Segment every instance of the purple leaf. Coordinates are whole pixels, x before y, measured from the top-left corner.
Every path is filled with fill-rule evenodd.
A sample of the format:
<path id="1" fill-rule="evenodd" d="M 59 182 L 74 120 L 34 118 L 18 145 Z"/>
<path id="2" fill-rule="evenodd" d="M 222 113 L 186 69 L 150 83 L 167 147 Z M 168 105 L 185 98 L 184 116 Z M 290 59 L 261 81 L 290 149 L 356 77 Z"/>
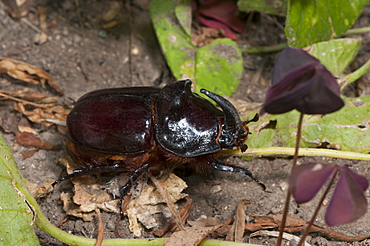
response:
<path id="1" fill-rule="evenodd" d="M 289 74 L 293 72 L 295 70 L 310 64 L 314 67 L 314 63 L 319 63 L 319 61 L 314 57 L 310 55 L 304 51 L 300 49 L 292 48 L 287 48 L 283 50 L 282 50 L 277 58 L 275 62 L 276 65 L 273 67 L 272 78 L 272 85 L 276 84 L 278 82 Z M 298 56 L 299 58 L 296 57 Z"/>
<path id="2" fill-rule="evenodd" d="M 223 31 L 223 36 L 224 36 L 233 40 L 234 40 L 237 38 L 234 32 L 226 25 L 222 23 L 211 19 L 207 19 L 200 16 L 197 17 L 197 18 L 199 22 L 206 26 L 207 26 L 214 29 L 221 30 Z"/>
<path id="3" fill-rule="evenodd" d="M 341 173 L 336 187 L 331 200 L 328 206 L 325 216 L 326 223 L 330 226 L 334 226 L 353 222 L 361 217 L 366 213 L 367 209 L 367 201 L 364 192 L 368 187 L 369 184 L 367 179 L 362 176 L 357 174 L 345 166 L 341 168 Z"/>
<path id="4" fill-rule="evenodd" d="M 307 162 L 309 163 L 303 163 L 294 167 L 290 176 L 289 184 L 290 190 L 295 200 L 298 204 L 310 201 L 314 197 L 336 169 L 339 168 L 334 164 Z"/>
<path id="5" fill-rule="evenodd" d="M 338 110 L 345 105 L 340 96 L 340 88 L 332 74 L 315 58 L 302 50 L 297 48 L 289 48 L 283 50 L 279 55 L 276 61 L 273 72 L 272 85 L 267 92 L 265 101 L 260 114 L 267 112 L 271 114 L 281 114 L 296 109 L 302 113 L 311 114 L 327 114 Z"/>
<path id="6" fill-rule="evenodd" d="M 236 3 L 232 0 L 208 0 L 201 4 L 198 8 L 195 14 L 197 19 L 203 24 L 209 27 L 220 30 L 220 29 L 224 31 L 224 36 L 235 40 L 236 36 L 233 31 L 240 33 L 244 32 L 244 27 L 245 23 L 240 17 L 235 14 L 238 10 Z"/>

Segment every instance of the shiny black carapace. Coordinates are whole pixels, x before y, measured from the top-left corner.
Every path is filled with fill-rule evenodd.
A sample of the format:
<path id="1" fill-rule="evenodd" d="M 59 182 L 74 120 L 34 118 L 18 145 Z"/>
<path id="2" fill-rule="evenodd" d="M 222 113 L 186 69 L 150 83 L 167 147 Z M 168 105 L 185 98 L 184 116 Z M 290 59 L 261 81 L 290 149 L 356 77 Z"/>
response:
<path id="1" fill-rule="evenodd" d="M 183 80 L 169 84 L 163 88 L 149 87 L 141 87 L 106 89 L 91 92 L 81 97 L 77 102 L 67 118 L 67 150 L 81 168 L 76 170 L 71 174 L 55 182 L 55 184 L 68 178 L 97 173 L 112 172 L 126 172 L 130 177 L 129 181 L 121 190 L 121 198 L 129 191 L 133 183 L 143 172 L 148 171 L 155 175 L 164 170 L 171 170 L 179 165 L 188 163 L 193 164 L 199 171 L 213 168 L 224 171 L 239 172 L 246 174 L 265 188 L 263 184 L 256 180 L 248 170 L 228 166 L 221 162 L 217 158 L 221 149 L 229 149 L 237 147 L 244 151 L 248 148 L 244 143 L 249 133 L 247 122 L 242 122 L 234 106 L 226 99 L 216 94 L 203 89 L 200 91 L 217 103 L 222 110 L 218 109 L 209 101 L 191 92 L 191 80 Z M 258 115 L 250 121 L 257 121 Z"/>

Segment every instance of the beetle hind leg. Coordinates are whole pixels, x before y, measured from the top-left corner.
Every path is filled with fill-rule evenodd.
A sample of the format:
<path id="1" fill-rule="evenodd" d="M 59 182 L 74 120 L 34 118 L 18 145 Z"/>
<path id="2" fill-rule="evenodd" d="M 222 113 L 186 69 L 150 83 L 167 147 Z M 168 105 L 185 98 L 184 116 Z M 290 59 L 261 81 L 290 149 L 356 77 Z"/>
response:
<path id="1" fill-rule="evenodd" d="M 253 176 L 252 172 L 251 172 L 247 169 L 240 168 L 227 165 L 224 163 L 218 160 L 213 158 L 211 161 L 213 165 L 212 165 L 214 169 L 224 171 L 236 173 L 241 173 L 245 174 L 250 177 L 250 178 L 261 186 L 263 190 L 266 190 L 266 186 L 263 183 Z"/>

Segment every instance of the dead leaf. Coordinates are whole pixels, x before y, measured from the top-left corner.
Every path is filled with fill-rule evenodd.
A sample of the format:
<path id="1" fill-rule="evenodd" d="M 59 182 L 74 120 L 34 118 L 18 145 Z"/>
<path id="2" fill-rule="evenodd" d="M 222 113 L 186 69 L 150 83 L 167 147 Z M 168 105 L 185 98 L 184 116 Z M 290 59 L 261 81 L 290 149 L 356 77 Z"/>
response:
<path id="1" fill-rule="evenodd" d="M 26 180 L 28 188 L 30 191 L 33 197 L 38 198 L 44 197 L 51 193 L 53 191 L 53 187 L 52 185 L 54 181 L 52 180 L 46 180 L 40 187 L 38 184 L 30 182 L 31 181 Z"/>
<path id="2" fill-rule="evenodd" d="M 206 237 L 215 230 L 219 228 L 222 225 L 216 225 L 218 226 L 204 227 L 188 227 L 184 230 L 173 233 L 165 245 L 168 246 L 196 246 Z"/>
<path id="3" fill-rule="evenodd" d="M 6 73 L 13 78 L 37 85 L 41 85 L 44 89 L 48 85 L 56 92 L 61 95 L 64 95 L 60 89 L 56 84 L 51 78 L 48 73 L 30 64 L 20 61 L 13 59 L 2 57 L 0 57 L 0 73 Z"/>
<path id="4" fill-rule="evenodd" d="M 103 14 L 102 19 L 104 22 L 108 22 L 111 21 L 120 13 L 122 6 L 121 2 L 117 1 L 110 1 L 109 3 L 109 7 L 108 11 L 107 11 Z"/>
<path id="5" fill-rule="evenodd" d="M 47 6 L 43 6 L 39 5 L 37 7 L 37 12 L 39 16 L 39 23 L 41 30 L 45 31 L 47 28 L 47 24 L 46 22 L 48 9 Z"/>
<path id="6" fill-rule="evenodd" d="M 36 134 L 37 133 L 35 129 L 34 129 L 29 126 L 18 125 L 17 127 L 20 133 L 21 132 L 28 132 L 34 134 Z"/>
<path id="7" fill-rule="evenodd" d="M 78 205 L 75 204 L 72 199 L 72 194 L 63 192 L 61 194 L 61 199 L 63 203 L 63 210 L 66 211 L 66 214 L 69 215 L 81 218 L 85 221 L 92 221 L 94 213 L 84 213 L 80 211 Z"/>
<path id="8" fill-rule="evenodd" d="M 24 90 L 0 90 L 0 93 L 10 96 L 25 100 L 26 101 L 38 103 L 56 103 L 59 99 L 61 97 L 55 96 L 52 97 L 42 93 L 38 92 L 30 91 L 27 89 Z"/>
<path id="9" fill-rule="evenodd" d="M 65 108 L 64 106 L 52 104 L 42 108 L 26 109 L 25 105 L 22 103 L 15 103 L 14 108 L 18 111 L 27 116 L 30 121 L 47 126 L 50 126 L 56 123 L 60 124 L 60 125 L 66 122 L 66 118 L 70 110 Z"/>
<path id="10" fill-rule="evenodd" d="M 209 44 L 216 39 L 221 37 L 223 36 L 221 31 L 219 30 L 207 27 L 200 26 L 199 24 L 195 24 L 194 29 L 193 27 L 191 35 L 192 40 L 191 41 L 193 45 L 197 47 L 201 47 L 205 46 Z"/>
<path id="11" fill-rule="evenodd" d="M 21 1 L 17 0 L 2 0 L 2 2 L 6 5 L 8 13 L 13 17 L 13 18 L 18 19 L 22 17 L 27 15 L 32 4 L 32 1 L 30 0 L 25 0 Z"/>
<path id="12" fill-rule="evenodd" d="M 164 199 L 155 186 L 151 185 L 146 185 L 142 190 L 139 196 L 132 199 L 128 206 L 127 211 L 127 215 L 129 219 L 130 226 L 129 227 L 130 231 L 134 234 L 135 237 L 140 237 L 142 233 L 142 226 L 148 229 L 152 229 L 157 227 L 161 225 L 161 221 L 157 216 L 153 216 L 162 213 L 166 219 L 170 218 L 172 215 L 167 206 Z M 163 180 L 166 177 L 163 177 L 160 181 L 170 195 L 172 200 L 175 202 L 188 196 L 181 191 L 187 187 L 185 182 L 174 174 L 170 173 L 167 179 Z"/>
<path id="13" fill-rule="evenodd" d="M 147 174 L 156 187 L 159 192 L 164 200 L 165 200 L 166 204 L 170 211 L 172 215 L 172 216 L 175 220 L 178 229 L 182 230 L 184 229 L 184 225 L 178 210 L 175 207 L 175 202 L 171 197 L 165 188 L 160 181 L 149 172 Z"/>
<path id="14" fill-rule="evenodd" d="M 188 221 L 188 224 L 193 227 L 208 227 L 217 225 L 221 225 L 222 224 L 218 217 L 208 217 L 207 218 L 203 218 L 193 221 Z"/>
<path id="15" fill-rule="evenodd" d="M 24 146 L 29 146 L 41 149 L 43 149 L 55 151 L 59 150 L 59 149 L 47 141 L 44 141 L 37 137 L 32 133 L 26 132 L 21 132 L 15 136 L 15 140 L 19 143 Z"/>
<path id="16" fill-rule="evenodd" d="M 25 160 L 32 157 L 38 150 L 36 149 L 31 149 L 33 150 L 28 150 L 24 152 L 23 152 L 22 156 L 22 160 Z"/>
<path id="17" fill-rule="evenodd" d="M 166 225 L 161 228 L 154 231 L 152 233 L 158 237 L 162 237 L 166 234 L 171 233 L 176 229 L 176 223 L 175 219 L 171 219 Z M 192 203 L 192 199 L 187 199 L 186 203 L 184 205 L 180 210 L 179 213 L 183 222 L 185 222 L 189 216 L 191 211 L 193 207 Z"/>
<path id="18" fill-rule="evenodd" d="M 238 203 L 237 207 L 233 225 L 232 225 L 231 229 L 228 233 L 225 240 L 228 241 L 243 242 L 243 237 L 245 229 L 246 212 L 246 208 L 247 208 L 246 204 L 250 204 L 250 201 L 246 200 L 242 200 Z"/>
<path id="19" fill-rule="evenodd" d="M 17 134 L 20 132 L 18 128 L 18 126 L 23 125 L 21 126 L 29 127 L 30 125 L 26 117 L 22 117 L 22 115 L 18 113 L 6 111 L 3 111 L 1 115 L 2 119 L 1 126 L 4 130 L 5 132 L 10 133 Z"/>

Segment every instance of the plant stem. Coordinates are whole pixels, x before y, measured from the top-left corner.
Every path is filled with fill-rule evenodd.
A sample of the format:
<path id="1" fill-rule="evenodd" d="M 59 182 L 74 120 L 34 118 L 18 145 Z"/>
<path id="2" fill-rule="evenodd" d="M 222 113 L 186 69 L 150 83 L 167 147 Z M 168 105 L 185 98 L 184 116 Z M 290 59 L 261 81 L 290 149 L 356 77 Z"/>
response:
<path id="1" fill-rule="evenodd" d="M 358 79 L 366 72 L 370 69 L 370 58 L 367 62 L 355 71 L 345 76 L 340 78 L 340 81 L 343 81 L 343 85 L 341 85 L 341 91 L 343 91 L 343 89 L 351 83 L 357 80 Z"/>
<path id="2" fill-rule="evenodd" d="M 279 246 L 282 244 L 283 234 L 286 222 L 290 202 L 291 194 L 289 186 L 288 188 L 284 207 L 283 216 L 279 227 L 280 227 L 278 240 L 276 245 Z M 302 125 L 304 113 L 300 113 L 299 121 L 297 127 L 297 134 L 296 139 L 295 152 L 293 158 L 293 162 L 291 170 L 295 167 L 297 163 L 299 150 L 301 135 Z"/>
<path id="3" fill-rule="evenodd" d="M 339 158 L 357 160 L 365 160 L 370 161 L 370 154 L 359 153 L 348 151 L 343 151 L 330 149 L 318 148 L 299 148 L 299 156 L 317 156 Z M 293 156 L 295 149 L 287 147 L 266 147 L 264 148 L 250 148 L 245 152 L 243 153 L 236 149 L 230 150 L 222 150 L 223 155 L 230 156 L 277 156 L 284 155 Z"/>
<path id="4" fill-rule="evenodd" d="M 307 225 L 305 229 L 304 233 L 301 238 L 297 246 L 301 246 L 304 243 L 305 239 L 309 233 L 312 226 L 322 205 L 322 204 L 330 189 L 339 171 L 339 169 L 338 168 L 334 174 L 333 174 L 329 184 L 323 195 L 320 200 L 318 205 L 315 210 L 313 215 L 312 215 L 311 219 Z"/>
<path id="5" fill-rule="evenodd" d="M 370 32 L 370 27 L 363 27 L 359 28 L 355 28 L 347 30 L 347 32 L 342 35 L 357 34 Z"/>
<path id="6" fill-rule="evenodd" d="M 242 47 L 239 49 L 243 52 L 242 53 L 254 54 L 263 53 L 267 53 L 279 51 L 289 46 L 288 45 L 287 43 L 280 43 L 275 45 L 269 46 L 256 46 Z"/>

